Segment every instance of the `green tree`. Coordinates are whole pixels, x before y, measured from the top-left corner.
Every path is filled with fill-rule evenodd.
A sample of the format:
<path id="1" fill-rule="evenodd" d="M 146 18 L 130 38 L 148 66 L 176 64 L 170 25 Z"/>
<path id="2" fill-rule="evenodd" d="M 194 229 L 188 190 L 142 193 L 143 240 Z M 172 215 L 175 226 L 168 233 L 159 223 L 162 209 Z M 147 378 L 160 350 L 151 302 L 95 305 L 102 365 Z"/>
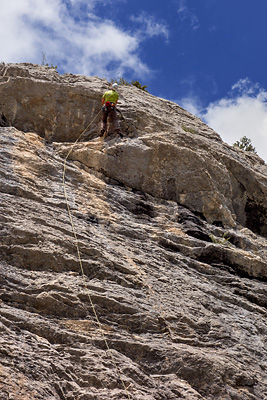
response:
<path id="1" fill-rule="evenodd" d="M 233 145 L 233 146 L 238 147 L 243 150 L 255 153 L 257 153 L 255 148 L 252 144 L 251 140 L 245 136 L 244 136 L 239 140 L 241 141 L 236 141 Z"/>
<path id="2" fill-rule="evenodd" d="M 132 85 L 142 90 L 147 92 L 147 85 L 143 85 L 143 87 L 139 81 L 133 81 L 132 79 L 131 83 Z"/>
<path id="3" fill-rule="evenodd" d="M 132 84 L 125 79 L 126 78 L 121 77 L 117 79 L 111 79 L 111 83 L 113 84 L 114 83 L 118 83 L 120 85 L 124 85 L 129 86 Z"/>
<path id="4" fill-rule="evenodd" d="M 117 79 L 111 79 L 111 82 L 112 84 L 116 82 L 117 83 L 120 85 L 122 85 L 131 86 L 131 85 L 136 87 L 144 91 L 149 92 L 147 91 L 147 87 L 146 85 L 142 85 L 140 82 L 136 80 L 137 81 L 132 80 L 131 82 L 127 81 L 124 77 L 121 77 Z"/>

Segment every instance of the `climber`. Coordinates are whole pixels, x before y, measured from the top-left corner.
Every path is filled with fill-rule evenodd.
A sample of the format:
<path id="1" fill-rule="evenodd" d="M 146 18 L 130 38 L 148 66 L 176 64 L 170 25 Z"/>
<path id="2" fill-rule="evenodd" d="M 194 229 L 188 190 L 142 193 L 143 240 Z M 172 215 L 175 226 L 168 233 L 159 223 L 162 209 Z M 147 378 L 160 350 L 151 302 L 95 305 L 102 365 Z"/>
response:
<path id="1" fill-rule="evenodd" d="M 122 138 L 123 138 L 123 136 L 120 130 L 118 118 L 117 120 L 116 106 L 119 98 L 119 95 L 116 90 L 118 88 L 118 84 L 114 83 L 108 91 L 106 91 L 102 97 L 102 102 L 103 106 L 102 109 L 103 113 L 102 124 L 102 128 L 100 133 L 100 137 L 104 136 L 104 135 L 107 130 L 107 122 L 108 116 L 110 122 L 113 122 L 113 125 L 116 133 Z"/>

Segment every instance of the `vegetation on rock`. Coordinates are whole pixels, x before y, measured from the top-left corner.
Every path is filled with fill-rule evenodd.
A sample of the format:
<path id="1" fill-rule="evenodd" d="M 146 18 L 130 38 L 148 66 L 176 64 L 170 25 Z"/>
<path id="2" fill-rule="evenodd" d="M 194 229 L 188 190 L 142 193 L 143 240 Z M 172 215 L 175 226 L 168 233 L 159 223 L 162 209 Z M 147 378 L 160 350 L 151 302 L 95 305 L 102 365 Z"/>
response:
<path id="1" fill-rule="evenodd" d="M 244 136 L 239 140 L 241 141 L 237 141 L 232 145 L 235 147 L 237 147 L 241 149 L 249 152 L 256 153 L 256 149 L 255 148 L 252 144 L 251 139 L 250 139 L 245 136 Z"/>
<path id="2" fill-rule="evenodd" d="M 115 82 L 119 84 L 119 85 L 134 86 L 141 90 L 148 92 L 147 89 L 147 85 L 142 85 L 139 81 L 135 80 L 133 80 L 130 82 L 125 79 L 126 78 L 121 77 L 117 79 L 111 79 L 111 83 L 115 83 Z"/>

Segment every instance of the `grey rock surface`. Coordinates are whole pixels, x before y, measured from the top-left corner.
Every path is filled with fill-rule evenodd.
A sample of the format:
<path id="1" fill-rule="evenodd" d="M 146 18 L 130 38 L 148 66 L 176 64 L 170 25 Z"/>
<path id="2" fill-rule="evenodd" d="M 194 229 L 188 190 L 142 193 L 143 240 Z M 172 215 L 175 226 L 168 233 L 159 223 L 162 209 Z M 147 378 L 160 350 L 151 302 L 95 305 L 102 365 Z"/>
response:
<path id="1" fill-rule="evenodd" d="M 87 77 L 68 74 L 61 76 L 51 68 L 32 65 L 7 64 L 1 67 L 0 86 L 0 96 L 4 99 L 1 112 L 5 122 L 23 131 L 33 131 L 44 137 L 50 142 L 75 141 L 87 126 L 93 121 L 83 138 L 88 141 L 73 149 L 70 157 L 121 182 L 126 185 L 164 199 L 176 201 L 203 216 L 208 222 L 234 228 L 238 223 L 258 233 L 267 237 L 267 165 L 257 156 L 224 144 L 219 136 L 200 120 L 170 101 L 158 98 L 132 86 L 120 86 L 121 127 L 127 139 L 122 142 L 103 145 L 97 139 L 100 129 L 100 100 L 103 92 L 108 86 L 107 81 L 94 77 Z M 68 145 L 65 152 L 69 151 Z"/>
<path id="2" fill-rule="evenodd" d="M 267 397 L 266 296 L 267 257 L 266 198 L 267 178 L 266 165 L 259 157 L 228 146 L 204 123 L 175 104 L 152 96 L 133 87 L 121 87 L 120 92 L 121 125 L 126 137 L 122 141 L 111 135 L 104 141 L 98 138 L 99 118 L 92 124 L 80 143 L 73 143 L 99 111 L 102 91 L 107 87 L 107 82 L 98 78 L 69 75 L 60 76 L 54 70 L 34 65 L 1 64 L 0 68 L 1 124 L 0 168 L 1 172 L 0 235 L 0 398 L 24 400 L 84 400 L 95 399 L 176 400 L 263 400 Z M 65 189 L 76 234 L 75 240 L 67 209 L 63 183 L 64 164 L 65 168 Z M 83 274 L 77 253 L 78 242 Z"/>

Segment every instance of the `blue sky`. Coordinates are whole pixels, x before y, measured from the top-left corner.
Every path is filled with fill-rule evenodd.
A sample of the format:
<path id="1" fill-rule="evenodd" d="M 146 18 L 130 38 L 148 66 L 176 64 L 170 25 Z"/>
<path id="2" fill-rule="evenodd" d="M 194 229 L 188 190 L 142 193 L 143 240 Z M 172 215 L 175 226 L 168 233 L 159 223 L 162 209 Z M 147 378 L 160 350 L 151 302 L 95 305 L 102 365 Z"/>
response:
<path id="1" fill-rule="evenodd" d="M 110 78 L 123 77 L 129 80 L 137 80 L 147 85 L 150 93 L 176 102 L 199 117 L 218 132 L 227 143 L 231 144 L 245 135 L 251 139 L 259 155 L 267 161 L 267 53 L 265 47 L 267 35 L 267 0 L 168 0 L 164 1 L 134 0 L 0 0 L 2 20 L 0 27 L 1 38 L 6 38 L 1 45 L 0 61 L 9 62 L 31 62 L 41 64 L 43 52 L 47 61 L 57 66 L 60 73 L 68 72 Z"/>

